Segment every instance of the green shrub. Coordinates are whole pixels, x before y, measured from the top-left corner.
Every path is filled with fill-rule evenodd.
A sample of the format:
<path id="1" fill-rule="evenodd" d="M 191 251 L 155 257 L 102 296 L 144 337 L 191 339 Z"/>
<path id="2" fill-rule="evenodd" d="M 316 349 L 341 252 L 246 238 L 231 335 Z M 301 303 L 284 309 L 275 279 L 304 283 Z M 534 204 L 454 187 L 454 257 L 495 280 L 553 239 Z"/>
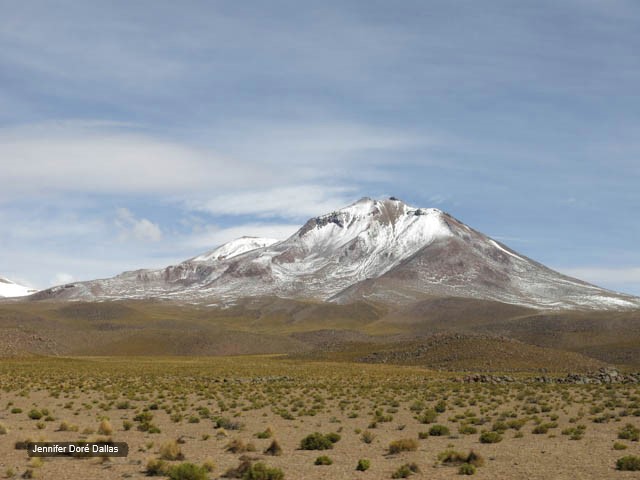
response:
<path id="1" fill-rule="evenodd" d="M 548 423 L 541 424 L 536 426 L 532 431 L 533 434 L 545 434 L 547 433 L 549 429 L 556 428 L 558 423 L 554 422 L 550 422 Z"/>
<path id="2" fill-rule="evenodd" d="M 367 459 L 359 459 L 356 468 L 357 471 L 365 471 L 369 469 L 370 467 L 370 461 Z"/>
<path id="3" fill-rule="evenodd" d="M 153 418 L 153 414 L 152 414 L 148 412 L 142 412 L 134 416 L 134 421 L 140 422 L 143 423 L 149 423 Z"/>
<path id="4" fill-rule="evenodd" d="M 502 421 L 498 421 L 493 424 L 492 429 L 492 430 L 502 434 L 508 429 L 508 425 L 504 422 Z"/>
<path id="5" fill-rule="evenodd" d="M 215 427 L 218 428 L 223 428 L 227 430 L 241 430 L 245 425 L 241 422 L 232 420 L 226 417 L 217 417 L 214 419 Z"/>
<path id="6" fill-rule="evenodd" d="M 204 461 L 202 465 L 204 469 L 208 472 L 212 472 L 215 469 L 216 465 L 214 461 L 210 459 L 208 459 Z"/>
<path id="7" fill-rule="evenodd" d="M 483 443 L 497 443 L 501 441 L 502 437 L 499 433 L 491 431 L 486 431 L 488 432 L 483 432 L 480 436 L 480 442 Z"/>
<path id="8" fill-rule="evenodd" d="M 328 439 L 334 444 L 340 441 L 341 437 L 338 433 L 332 432 L 327 434 L 324 436 Z"/>
<path id="9" fill-rule="evenodd" d="M 222 476 L 222 478 L 231 478 L 240 479 L 250 470 L 252 466 L 252 462 L 248 459 L 241 457 L 240 464 L 236 467 L 232 467 L 226 470 L 226 471 Z"/>
<path id="10" fill-rule="evenodd" d="M 207 470 L 203 467 L 190 463 L 184 463 L 170 467 L 167 473 L 169 478 L 172 480 L 208 480 Z"/>
<path id="11" fill-rule="evenodd" d="M 372 443 L 375 438 L 375 434 L 368 430 L 362 433 L 361 438 L 362 442 L 368 444 Z"/>
<path id="12" fill-rule="evenodd" d="M 463 454 L 454 450 L 450 449 L 439 453 L 437 458 L 439 462 L 445 465 L 458 465 L 467 462 L 467 457 Z"/>
<path id="13" fill-rule="evenodd" d="M 477 428 L 471 425 L 467 424 L 463 425 L 460 425 L 459 429 L 458 430 L 460 434 L 468 435 L 477 433 Z"/>
<path id="14" fill-rule="evenodd" d="M 534 429 L 532 431 L 533 434 L 545 434 L 547 433 L 549 428 L 548 427 L 546 424 L 541 424 L 534 427 Z"/>
<path id="15" fill-rule="evenodd" d="M 507 424 L 508 428 L 513 429 L 518 431 L 526 424 L 527 420 L 525 419 L 512 419 L 507 422 Z"/>
<path id="16" fill-rule="evenodd" d="M 484 458 L 479 454 L 472 450 L 471 450 L 468 455 L 466 459 L 466 463 L 468 463 L 474 466 L 475 467 L 482 467 L 484 464 Z"/>
<path id="17" fill-rule="evenodd" d="M 325 455 L 317 457 L 314 463 L 316 465 L 331 465 L 333 462 L 331 458 Z"/>
<path id="18" fill-rule="evenodd" d="M 392 474 L 392 478 L 395 479 L 403 478 L 407 478 L 415 473 L 418 473 L 420 470 L 416 463 L 408 463 L 401 466 Z"/>
<path id="19" fill-rule="evenodd" d="M 432 426 L 429 430 L 429 435 L 432 436 L 444 436 L 449 435 L 450 432 L 448 427 L 441 425 L 437 424 Z"/>
<path id="20" fill-rule="evenodd" d="M 429 424 L 435 422 L 438 416 L 438 414 L 435 410 L 431 409 L 427 409 L 429 410 L 425 410 L 422 414 L 417 417 L 417 420 L 421 423 L 425 424 Z"/>
<path id="21" fill-rule="evenodd" d="M 640 457 L 631 455 L 620 458 L 616 461 L 616 470 L 627 471 L 640 471 Z"/>
<path id="22" fill-rule="evenodd" d="M 301 440 L 300 449 L 305 450 L 325 450 L 333 448 L 333 444 L 339 440 L 340 436 L 337 434 L 332 434 L 324 435 L 318 432 L 314 432 Z"/>
<path id="23" fill-rule="evenodd" d="M 259 432 L 254 436 L 259 439 L 267 439 L 272 437 L 273 435 L 273 431 L 271 427 L 268 427 L 267 429 L 261 432 Z"/>
<path id="24" fill-rule="evenodd" d="M 258 462 L 250 467 L 244 474 L 242 477 L 243 480 L 280 480 L 284 479 L 284 473 L 278 468 L 268 466 L 262 462 Z"/>
<path id="25" fill-rule="evenodd" d="M 474 475 L 476 472 L 476 468 L 474 465 L 467 463 L 463 463 L 459 468 L 458 473 L 462 475 Z"/>
<path id="26" fill-rule="evenodd" d="M 33 420 L 38 420 L 42 418 L 44 416 L 43 415 L 40 411 L 36 409 L 29 410 L 28 417 Z"/>
<path id="27" fill-rule="evenodd" d="M 625 450 L 628 448 L 627 445 L 624 444 L 620 442 L 615 442 L 613 445 L 613 449 L 616 450 Z"/>
<path id="28" fill-rule="evenodd" d="M 396 454 L 405 451 L 413 451 L 417 450 L 418 444 L 417 440 L 413 439 L 402 439 L 396 440 L 390 443 L 388 448 L 389 454 Z"/>
<path id="29" fill-rule="evenodd" d="M 619 431 L 618 436 L 619 439 L 624 439 L 634 441 L 640 441 L 640 429 L 639 429 L 631 424 L 627 424 Z"/>
<path id="30" fill-rule="evenodd" d="M 168 469 L 168 466 L 166 462 L 160 459 L 151 458 L 147 461 L 145 473 L 149 476 L 162 476 L 166 474 Z"/>

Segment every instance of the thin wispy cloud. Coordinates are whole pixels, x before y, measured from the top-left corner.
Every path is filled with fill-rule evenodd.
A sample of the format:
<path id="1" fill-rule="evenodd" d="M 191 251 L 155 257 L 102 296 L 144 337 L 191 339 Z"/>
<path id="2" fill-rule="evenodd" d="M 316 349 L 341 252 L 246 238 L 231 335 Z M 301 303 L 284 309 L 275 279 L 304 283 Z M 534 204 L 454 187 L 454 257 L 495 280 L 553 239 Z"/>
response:
<path id="1" fill-rule="evenodd" d="M 313 216 L 338 209 L 352 202 L 354 195 L 354 189 L 346 187 L 329 187 L 317 185 L 301 185 L 269 189 L 258 189 L 247 191 L 238 191 L 217 196 L 210 198 L 204 202 L 191 202 L 190 207 L 195 210 L 205 211 L 214 215 L 254 215 L 261 218 L 270 217 L 286 217 L 296 219 Z"/>

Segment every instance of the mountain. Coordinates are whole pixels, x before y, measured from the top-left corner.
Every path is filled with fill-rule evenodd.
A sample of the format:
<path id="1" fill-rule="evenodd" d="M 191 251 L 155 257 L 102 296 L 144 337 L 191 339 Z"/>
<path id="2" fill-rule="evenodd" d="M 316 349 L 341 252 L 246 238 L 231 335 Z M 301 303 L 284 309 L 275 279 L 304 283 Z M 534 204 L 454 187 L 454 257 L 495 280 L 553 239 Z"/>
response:
<path id="1" fill-rule="evenodd" d="M 0 276 L 0 297 L 19 297 L 26 296 L 32 294 L 36 292 L 36 290 L 24 286 L 16 283 L 10 280 Z"/>
<path id="2" fill-rule="evenodd" d="M 505 245 L 473 229 L 446 213 L 434 208 L 414 208 L 393 197 L 382 201 L 364 198 L 346 208 L 308 220 L 295 234 L 283 241 L 245 237 L 226 244 L 212 251 L 161 270 L 142 270 L 127 272 L 112 278 L 59 286 L 37 293 L 33 299 L 125 299 L 158 298 L 214 304 L 231 304 L 241 298 L 270 296 L 347 303 L 364 300 L 389 305 L 405 305 L 440 297 L 457 297 L 496 301 L 541 309 L 623 309 L 640 307 L 640 298 L 612 292 L 561 274 L 516 252 Z"/>

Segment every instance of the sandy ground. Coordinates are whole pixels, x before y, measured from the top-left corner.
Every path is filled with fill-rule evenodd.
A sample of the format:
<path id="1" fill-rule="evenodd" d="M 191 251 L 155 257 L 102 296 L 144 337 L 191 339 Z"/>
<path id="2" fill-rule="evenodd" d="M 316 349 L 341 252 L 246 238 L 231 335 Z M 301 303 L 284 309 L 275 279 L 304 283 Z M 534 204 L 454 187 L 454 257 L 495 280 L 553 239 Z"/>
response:
<path id="1" fill-rule="evenodd" d="M 432 479 L 461 478 L 457 468 L 439 465 L 437 459 L 439 453 L 449 448 L 465 453 L 472 449 L 484 457 L 485 465 L 477 469 L 476 479 L 617 479 L 640 478 L 640 472 L 615 471 L 615 460 L 626 455 L 640 455 L 640 443 L 617 439 L 619 429 L 628 422 L 640 427 L 640 417 L 631 416 L 619 417 L 622 406 L 613 406 L 604 412 L 618 416 L 605 423 L 594 423 L 593 418 L 601 414 L 589 414 L 590 405 L 604 402 L 612 392 L 602 387 L 567 386 L 558 391 L 544 393 L 552 410 L 536 415 L 546 422 L 551 415 L 557 415 L 558 427 L 540 435 L 531 434 L 535 422 L 530 421 L 522 428 L 523 438 L 515 438 L 516 430 L 508 429 L 499 444 L 481 444 L 479 438 L 480 429 L 491 429 L 494 419 L 479 428 L 478 434 L 464 435 L 458 433 L 458 424 L 450 419 L 471 410 L 478 416 L 487 416 L 527 406 L 527 399 L 517 399 L 515 392 L 497 403 L 483 390 L 477 405 L 455 406 L 453 399 L 460 394 L 441 389 L 441 397 L 447 397 L 447 410 L 439 415 L 437 423 L 449 426 L 452 435 L 418 440 L 418 433 L 429 430 L 431 426 L 419 423 L 410 407 L 413 401 L 401 400 L 391 408 L 387 398 L 401 398 L 409 393 L 399 390 L 377 404 L 385 413 L 391 409 L 393 421 L 381 423 L 371 430 L 376 436 L 371 444 L 362 443 L 358 430 L 366 431 L 372 419 L 375 400 L 345 394 L 349 389 L 342 389 L 340 394 L 331 393 L 326 385 L 303 385 L 293 382 L 287 391 L 289 400 L 310 397 L 324 391 L 323 411 L 314 416 L 304 416 L 286 420 L 276 413 L 269 404 L 257 409 L 248 409 L 246 400 L 222 413 L 216 400 L 192 393 L 179 393 L 186 417 L 176 424 L 163 409 L 149 411 L 154 415 L 153 422 L 162 432 L 153 434 L 136 430 L 137 422 L 130 431 L 123 430 L 123 421 L 132 419 L 149 400 L 130 401 L 136 409 L 99 408 L 106 395 L 89 387 L 52 398 L 48 388 L 37 387 L 0 393 L 0 422 L 9 432 L 0 436 L 0 477 L 10 470 L 5 478 L 18 478 L 30 467 L 26 451 L 14 449 L 15 442 L 27 439 L 53 441 L 78 441 L 97 436 L 85 430 L 97 430 L 100 417 L 107 416 L 113 427 L 112 440 L 128 442 L 130 451 L 128 458 L 114 458 L 110 460 L 56 458 L 44 459 L 44 465 L 32 468 L 37 479 L 97 479 L 148 478 L 144 469 L 149 458 L 158 457 L 159 448 L 163 443 L 180 438 L 185 442 L 180 445 L 186 461 L 200 464 L 212 459 L 216 466 L 210 474 L 211 479 L 220 478 L 228 468 L 237 466 L 242 453 L 228 453 L 225 447 L 232 438 L 254 443 L 257 451 L 246 454 L 272 466 L 281 468 L 287 479 L 388 479 L 404 463 L 415 462 L 422 470 L 411 477 Z M 341 438 L 330 451 L 299 450 L 300 440 L 315 430 L 323 433 L 340 432 Z M 200 407 L 207 407 L 213 416 L 221 414 L 245 424 L 240 431 L 216 429 L 212 418 L 201 418 L 199 423 L 189 423 L 188 419 Z M 282 456 L 269 456 L 262 453 L 273 439 L 256 439 L 255 433 L 265 430 L 269 425 L 283 450 Z M 415 438 L 419 445 L 416 451 L 390 455 L 386 451 L 392 440 Z M 585 416 L 576 423 L 587 425 L 583 439 L 571 440 L 560 432 L 565 428 L 575 426 L 569 419 L 578 415 L 581 409 Z M 637 386 L 614 386 L 612 395 L 625 401 L 635 401 Z M 55 420 L 41 423 L 42 429 L 27 414 L 32 408 L 47 409 Z M 561 392 L 586 399 L 585 403 L 562 404 Z M 314 466 L 314 459 L 320 455 L 328 455 L 334 462 L 329 466 Z M 354 470 L 360 458 L 370 459 L 371 467 L 366 473 Z M 79 432 L 57 431 L 62 420 L 77 426 Z M 612 449 L 614 442 L 624 443 L 629 447 L 622 452 Z M 257 395 L 269 392 L 268 384 L 253 388 Z M 348 418 L 355 405 L 360 405 L 357 418 Z M 238 401 L 248 394 L 238 389 Z M 23 413 L 11 413 L 12 408 L 21 408 Z M 177 401 L 159 398 L 161 402 L 171 403 Z M 470 398 L 462 386 L 462 397 Z M 68 402 L 73 402 L 72 408 L 64 408 Z"/>

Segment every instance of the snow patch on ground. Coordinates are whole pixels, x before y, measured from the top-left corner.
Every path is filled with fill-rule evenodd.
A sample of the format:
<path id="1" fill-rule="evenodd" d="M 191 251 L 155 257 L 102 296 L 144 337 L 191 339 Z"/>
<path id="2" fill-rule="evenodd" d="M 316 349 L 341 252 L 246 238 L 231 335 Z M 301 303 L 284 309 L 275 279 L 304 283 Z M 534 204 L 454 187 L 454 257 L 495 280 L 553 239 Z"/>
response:
<path id="1" fill-rule="evenodd" d="M 17 297 L 26 296 L 32 294 L 36 292 L 36 290 L 15 283 L 5 278 L 0 277 L 0 297 Z"/>
<path id="2" fill-rule="evenodd" d="M 523 258 L 505 249 L 492 239 L 489 239 L 492 245 L 493 245 L 500 250 L 509 255 L 522 261 L 526 261 Z"/>

